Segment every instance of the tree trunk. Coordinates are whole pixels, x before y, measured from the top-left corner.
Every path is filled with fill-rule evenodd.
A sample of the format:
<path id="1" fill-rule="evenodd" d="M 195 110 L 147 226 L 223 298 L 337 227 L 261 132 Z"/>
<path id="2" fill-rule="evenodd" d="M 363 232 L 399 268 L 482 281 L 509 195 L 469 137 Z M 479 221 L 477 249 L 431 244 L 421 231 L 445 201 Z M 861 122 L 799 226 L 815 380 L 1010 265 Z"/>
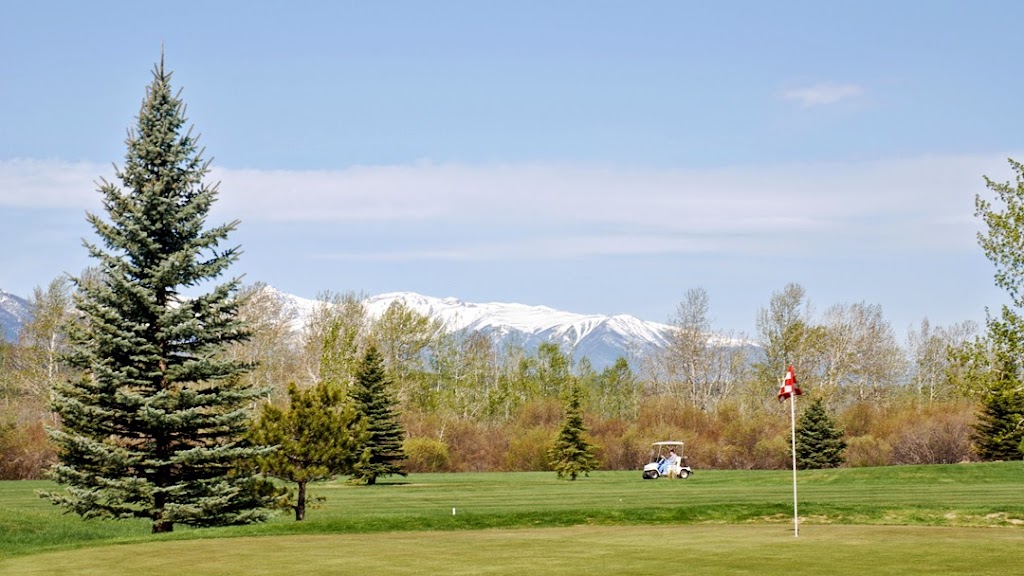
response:
<path id="1" fill-rule="evenodd" d="M 296 505 L 294 506 L 295 512 L 295 521 L 304 521 L 306 504 L 306 481 L 301 481 L 296 484 L 298 484 L 298 491 Z"/>
<path id="2" fill-rule="evenodd" d="M 173 522 L 168 521 L 164 520 L 158 520 L 153 523 L 152 529 L 152 533 L 166 533 L 173 532 Z"/>
<path id="3" fill-rule="evenodd" d="M 154 497 L 154 510 L 152 516 L 153 521 L 152 528 L 152 533 L 167 533 L 173 531 L 173 522 L 169 521 L 164 517 L 166 496 L 163 492 L 158 492 Z"/>

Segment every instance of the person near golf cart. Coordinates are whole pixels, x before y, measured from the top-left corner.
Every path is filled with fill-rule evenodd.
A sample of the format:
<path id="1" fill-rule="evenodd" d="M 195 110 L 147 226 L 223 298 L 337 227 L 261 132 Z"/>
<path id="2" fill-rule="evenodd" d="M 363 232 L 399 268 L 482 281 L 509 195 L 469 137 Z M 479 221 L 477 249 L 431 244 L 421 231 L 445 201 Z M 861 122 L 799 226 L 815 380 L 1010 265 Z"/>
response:
<path id="1" fill-rule="evenodd" d="M 664 476 L 671 476 L 671 473 L 679 466 L 680 458 L 673 450 L 670 450 L 669 454 L 664 456 L 659 456 L 658 469 L 659 475 Z"/>
<path id="2" fill-rule="evenodd" d="M 671 449 L 669 453 L 668 460 L 670 465 L 680 466 L 681 462 L 681 456 L 677 455 L 674 449 Z"/>
<path id="3" fill-rule="evenodd" d="M 681 455 L 683 443 L 676 441 L 654 442 L 651 460 L 644 466 L 643 479 L 670 478 L 677 478 L 684 479 L 689 477 L 692 473 L 690 466 L 686 465 Z"/>

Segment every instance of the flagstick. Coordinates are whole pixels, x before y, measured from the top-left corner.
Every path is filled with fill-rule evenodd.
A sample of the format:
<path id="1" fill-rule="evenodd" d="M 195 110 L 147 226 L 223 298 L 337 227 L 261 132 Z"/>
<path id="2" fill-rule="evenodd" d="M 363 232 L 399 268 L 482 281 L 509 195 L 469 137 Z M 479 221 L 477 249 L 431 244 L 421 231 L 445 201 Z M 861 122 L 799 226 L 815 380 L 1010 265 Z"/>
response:
<path id="1" fill-rule="evenodd" d="M 797 476 L 795 436 L 795 398 L 796 394 L 790 393 L 791 417 L 791 432 L 792 454 L 793 485 L 794 519 L 794 538 L 799 536 L 798 524 L 797 497 Z"/>

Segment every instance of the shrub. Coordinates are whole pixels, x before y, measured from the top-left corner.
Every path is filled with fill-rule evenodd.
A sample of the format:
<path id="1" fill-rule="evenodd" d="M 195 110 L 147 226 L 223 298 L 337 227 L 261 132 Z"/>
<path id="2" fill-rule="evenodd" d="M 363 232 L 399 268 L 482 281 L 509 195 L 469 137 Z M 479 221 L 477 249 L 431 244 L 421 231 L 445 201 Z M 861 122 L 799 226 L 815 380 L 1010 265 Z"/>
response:
<path id="1" fill-rule="evenodd" d="M 443 436 L 438 434 L 448 446 L 450 458 L 449 470 L 459 472 L 469 471 L 476 472 L 500 470 L 503 465 L 509 442 L 509 430 L 468 420 L 457 420 L 446 425 L 443 430 Z"/>
<path id="2" fill-rule="evenodd" d="M 891 463 L 892 448 L 886 441 L 876 438 L 869 434 L 857 436 L 848 439 L 845 453 L 847 465 L 851 467 L 860 467 L 883 466 Z"/>
<path id="3" fill-rule="evenodd" d="M 787 468 L 791 467 L 791 444 L 787 439 L 780 435 L 776 435 L 759 439 L 754 447 L 752 464 L 754 469 L 774 469 Z"/>
<path id="4" fill-rule="evenodd" d="M 406 466 L 410 472 L 437 472 L 447 470 L 450 462 L 448 447 L 444 442 L 436 439 L 424 437 L 406 438 L 403 444 L 403 449 L 406 456 Z"/>
<path id="5" fill-rule="evenodd" d="M 508 449 L 505 455 L 503 469 L 511 471 L 541 471 L 550 469 L 550 460 L 548 452 L 555 438 L 555 431 L 544 427 L 534 427 L 519 433 L 511 439 Z"/>
<path id="6" fill-rule="evenodd" d="M 971 444 L 972 417 L 968 414 L 955 411 L 937 411 L 930 414 L 922 414 L 918 420 L 912 423 L 892 440 L 892 461 L 896 464 L 932 464 L 955 463 L 975 459 Z"/>
<path id="7" fill-rule="evenodd" d="M 646 441 L 639 438 L 637 429 L 628 422 L 619 418 L 609 420 L 597 420 L 592 423 L 588 422 L 589 431 L 596 444 L 603 448 L 597 452 L 601 462 L 600 469 L 605 470 L 631 470 L 640 468 L 646 463 L 650 446 Z"/>
<path id="8" fill-rule="evenodd" d="M 9 421 L 0 421 L 0 480 L 22 480 L 42 478 L 46 469 L 55 462 L 55 455 L 52 445 L 48 439 L 42 422 L 38 421 L 22 424 Z"/>

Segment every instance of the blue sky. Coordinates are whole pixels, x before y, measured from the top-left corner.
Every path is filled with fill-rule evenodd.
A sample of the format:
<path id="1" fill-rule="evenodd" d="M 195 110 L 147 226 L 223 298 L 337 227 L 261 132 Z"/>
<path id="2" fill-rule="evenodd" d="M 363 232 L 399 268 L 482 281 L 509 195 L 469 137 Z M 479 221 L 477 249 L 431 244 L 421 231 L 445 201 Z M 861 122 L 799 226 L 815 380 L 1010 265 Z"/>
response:
<path id="1" fill-rule="evenodd" d="M 413 291 L 432 296 L 545 305 L 578 313 L 629 314 L 666 322 L 690 287 L 706 288 L 716 329 L 754 334 L 756 312 L 790 281 L 802 284 L 816 312 L 838 303 L 879 303 L 899 336 L 924 318 L 941 325 L 984 318 L 985 308 L 1003 302 L 975 240 L 974 195 L 986 192 L 982 176 L 1010 180 L 1006 157 L 1024 158 L 1021 57 L 1024 2 L 941 2 L 600 2 L 4 2 L 0 34 L 0 288 L 24 296 L 63 272 L 76 273 L 89 264 L 80 239 L 93 237 L 83 213 L 102 209 L 94 182 L 123 161 L 125 130 L 132 124 L 162 46 L 222 190 L 210 222 L 243 220 L 233 239 L 246 252 L 233 271 L 307 298 L 323 291 Z"/>

